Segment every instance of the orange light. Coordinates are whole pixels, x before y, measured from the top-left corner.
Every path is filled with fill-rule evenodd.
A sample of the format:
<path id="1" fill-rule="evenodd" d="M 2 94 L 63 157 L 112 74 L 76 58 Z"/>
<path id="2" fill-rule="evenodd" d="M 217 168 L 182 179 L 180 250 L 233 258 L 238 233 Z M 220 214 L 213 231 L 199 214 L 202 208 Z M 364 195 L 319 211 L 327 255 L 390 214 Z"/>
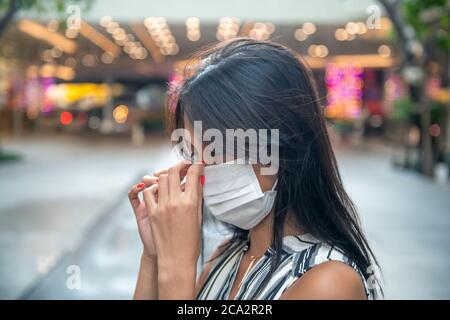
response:
<path id="1" fill-rule="evenodd" d="M 115 57 L 119 56 L 120 52 L 120 48 L 116 45 L 108 38 L 98 31 L 93 27 L 86 22 L 85 21 L 81 21 L 80 33 L 85 37 L 102 49 L 106 52 L 108 52 Z"/>
<path id="2" fill-rule="evenodd" d="M 67 111 L 63 111 L 60 116 L 60 120 L 61 124 L 66 125 L 68 125 L 72 123 L 73 119 L 73 117 L 71 113 Z"/>
<path id="3" fill-rule="evenodd" d="M 113 116 L 114 120 L 118 123 L 125 123 L 128 117 L 128 115 L 129 111 L 127 106 L 125 105 L 120 105 L 116 107 L 115 107 L 113 111 Z"/>
<path id="4" fill-rule="evenodd" d="M 47 42 L 54 46 L 59 47 L 63 51 L 67 53 L 72 54 L 79 48 L 76 42 L 72 40 L 66 38 L 62 35 L 56 32 L 49 31 L 46 27 L 40 24 L 33 21 L 24 19 L 19 21 L 18 26 L 19 30 L 39 40 Z"/>

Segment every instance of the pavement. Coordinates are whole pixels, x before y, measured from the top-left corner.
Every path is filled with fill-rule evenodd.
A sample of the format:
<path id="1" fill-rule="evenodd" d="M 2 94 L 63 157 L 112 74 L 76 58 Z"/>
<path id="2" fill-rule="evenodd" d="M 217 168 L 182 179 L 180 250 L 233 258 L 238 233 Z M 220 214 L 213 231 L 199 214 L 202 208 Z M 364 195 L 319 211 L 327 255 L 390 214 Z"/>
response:
<path id="1" fill-rule="evenodd" d="M 133 146 L 129 140 L 120 138 L 61 136 L 35 136 L 1 141 L 3 148 L 23 154 L 25 160 L 15 163 L 0 164 L 0 299 L 131 299 L 133 292 L 142 248 L 139 240 L 133 215 L 126 198 L 127 189 L 143 174 L 167 166 L 170 148 L 165 138 L 159 136 L 151 137 L 141 146 Z M 450 187 L 412 173 L 391 166 L 391 153 L 389 149 L 372 147 L 338 148 L 337 155 L 345 186 L 356 204 L 369 240 L 380 262 L 385 283 L 385 294 L 387 299 L 450 299 Z M 205 231 L 206 257 L 225 234 L 209 224 Z"/>
<path id="2" fill-rule="evenodd" d="M 149 138 L 144 146 L 133 146 L 129 140 L 121 138 L 80 137 L 61 135 L 53 136 L 33 136 L 20 139 L 3 139 L 2 147 L 10 152 L 15 152 L 23 156 L 23 160 L 15 163 L 0 163 L 0 298 L 13 300 L 29 289 L 38 278 L 47 274 L 60 259 L 80 246 L 89 228 L 97 223 L 101 215 L 103 224 L 108 224 L 110 219 L 107 215 L 102 216 L 105 210 L 116 211 L 109 207 L 119 200 L 123 203 L 128 188 L 135 183 L 142 174 L 152 172 L 166 159 L 169 148 L 165 139 L 158 136 Z"/>

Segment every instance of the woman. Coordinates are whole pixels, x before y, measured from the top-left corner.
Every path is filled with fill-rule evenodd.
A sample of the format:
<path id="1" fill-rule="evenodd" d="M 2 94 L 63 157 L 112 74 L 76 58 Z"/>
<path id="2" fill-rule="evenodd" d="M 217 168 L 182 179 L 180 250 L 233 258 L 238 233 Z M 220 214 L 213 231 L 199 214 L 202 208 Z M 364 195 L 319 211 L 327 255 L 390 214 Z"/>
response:
<path id="1" fill-rule="evenodd" d="M 246 160 L 243 164 L 229 162 L 238 159 L 236 150 L 214 155 L 218 163 L 184 161 L 170 168 L 143 178 L 142 182 L 131 189 L 129 197 L 135 212 L 144 249 L 135 294 L 136 299 L 370 299 L 377 298 L 376 279 L 373 274 L 376 261 L 359 224 L 356 211 L 342 184 L 327 132 L 323 113 L 308 70 L 295 54 L 285 47 L 276 43 L 240 38 L 213 46 L 198 55 L 199 64 L 196 69 L 190 70 L 184 81 L 170 92 L 169 107 L 174 128 L 183 128 L 193 135 L 195 121 L 201 121 L 204 130 L 215 129 L 223 133 L 228 129 L 278 129 L 276 144 L 270 139 L 269 148 L 277 153 L 277 172 L 273 174 L 261 174 L 268 164 Z M 200 251 L 202 216 L 206 210 L 234 230 L 234 235 L 218 247 L 206 264 L 196 281 L 197 263 Z M 252 143 L 245 143 L 244 149 L 248 151 Z M 197 156 L 203 153 L 193 146 Z M 137 195 L 143 191 L 143 202 Z"/>

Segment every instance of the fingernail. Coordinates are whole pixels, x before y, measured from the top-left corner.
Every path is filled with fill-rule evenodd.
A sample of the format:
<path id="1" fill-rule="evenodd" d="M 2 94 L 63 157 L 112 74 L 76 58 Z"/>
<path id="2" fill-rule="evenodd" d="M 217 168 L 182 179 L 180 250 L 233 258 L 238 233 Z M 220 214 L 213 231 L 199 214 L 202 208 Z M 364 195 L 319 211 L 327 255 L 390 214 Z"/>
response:
<path id="1" fill-rule="evenodd" d="M 141 188 L 145 186 L 145 184 L 144 183 L 140 183 L 139 184 L 138 183 L 136 187 L 138 188 Z"/>
<path id="2" fill-rule="evenodd" d="M 201 185 L 204 185 L 205 183 L 205 176 L 203 175 L 201 175 L 200 178 Z"/>

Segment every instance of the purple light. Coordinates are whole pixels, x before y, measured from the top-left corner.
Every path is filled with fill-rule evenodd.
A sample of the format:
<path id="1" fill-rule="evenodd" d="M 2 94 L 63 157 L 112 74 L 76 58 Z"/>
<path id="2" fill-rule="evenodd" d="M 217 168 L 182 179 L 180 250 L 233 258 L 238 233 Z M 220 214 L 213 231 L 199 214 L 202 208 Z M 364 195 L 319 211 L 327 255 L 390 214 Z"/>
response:
<path id="1" fill-rule="evenodd" d="M 344 66 L 333 64 L 328 64 L 326 70 L 326 78 L 325 80 L 328 91 L 328 103 L 326 110 L 327 115 L 334 118 L 350 118 L 352 119 L 358 117 L 360 113 L 361 105 L 363 82 L 363 69 L 349 64 Z"/>

